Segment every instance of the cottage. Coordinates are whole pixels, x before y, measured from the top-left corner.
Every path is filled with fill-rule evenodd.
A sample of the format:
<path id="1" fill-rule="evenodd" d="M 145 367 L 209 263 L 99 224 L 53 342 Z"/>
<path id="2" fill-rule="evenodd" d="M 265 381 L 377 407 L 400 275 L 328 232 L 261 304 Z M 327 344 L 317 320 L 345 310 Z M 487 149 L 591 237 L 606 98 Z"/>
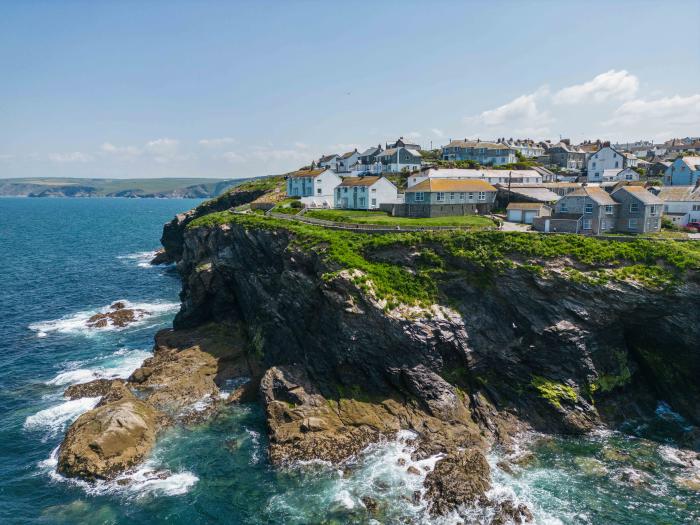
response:
<path id="1" fill-rule="evenodd" d="M 671 165 L 673 163 L 666 161 L 656 161 L 649 164 L 646 173 L 648 177 L 663 177 L 666 171 Z"/>
<path id="2" fill-rule="evenodd" d="M 545 152 L 543 145 L 530 139 L 521 140 L 505 139 L 500 139 L 498 142 L 512 148 L 526 158 L 534 158 L 542 156 Z"/>
<path id="3" fill-rule="evenodd" d="M 357 167 L 358 171 L 373 171 L 373 169 L 377 164 L 377 157 L 383 150 L 380 144 L 375 147 L 371 147 L 359 154 Z"/>
<path id="4" fill-rule="evenodd" d="M 603 171 L 600 183 L 601 182 L 629 181 L 639 181 L 640 176 L 638 172 L 633 169 L 629 167 L 621 170 L 619 169 L 607 169 Z"/>
<path id="5" fill-rule="evenodd" d="M 700 179 L 700 156 L 686 156 L 675 160 L 667 169 L 664 176 L 664 185 L 691 186 L 696 185 Z"/>
<path id="6" fill-rule="evenodd" d="M 432 217 L 490 213 L 498 190 L 484 180 L 459 179 L 455 180 L 438 178 L 425 180 L 405 190 L 405 205 L 398 211 L 401 215 L 416 217 Z"/>
<path id="7" fill-rule="evenodd" d="M 532 224 L 535 218 L 540 217 L 550 216 L 551 210 L 549 207 L 541 203 L 523 202 L 515 202 L 508 204 L 506 209 L 507 213 L 507 221 L 528 224 Z"/>
<path id="8" fill-rule="evenodd" d="M 301 197 L 303 202 L 308 199 L 307 205 L 314 205 L 318 206 L 320 202 L 325 201 L 330 206 L 333 201 L 333 189 L 343 181 L 332 169 L 325 169 L 305 170 L 300 170 L 287 175 L 287 195 L 291 197 Z"/>
<path id="9" fill-rule="evenodd" d="M 363 176 L 361 177 L 346 177 L 335 189 L 335 193 L 334 204 L 336 208 L 347 209 L 355 209 L 366 210 L 379 209 L 381 203 L 396 203 L 398 200 L 398 192 L 396 186 L 386 178 L 381 176 Z"/>
<path id="10" fill-rule="evenodd" d="M 599 187 L 584 186 L 560 199 L 555 206 L 553 218 L 559 218 L 558 215 L 575 215 L 577 219 L 569 224 L 565 223 L 559 224 L 558 231 L 566 231 L 576 233 L 580 232 L 598 234 L 613 231 L 615 228 L 618 204 L 609 194 Z"/>
<path id="11" fill-rule="evenodd" d="M 380 163 L 382 172 L 399 173 L 403 171 L 414 171 L 420 169 L 422 160 L 421 155 L 419 151 L 402 147 L 396 148 L 389 148 L 376 156 L 377 162 Z"/>
<path id="12" fill-rule="evenodd" d="M 619 152 L 611 147 L 607 145 L 601 148 L 590 156 L 587 164 L 588 182 L 601 182 L 603 179 L 603 172 L 606 170 L 616 169 L 621 170 L 628 167 L 635 167 L 637 159 L 632 155 Z"/>
<path id="13" fill-rule="evenodd" d="M 514 149 L 507 145 L 495 142 L 471 141 L 465 140 L 453 140 L 446 146 L 442 147 L 442 159 L 448 161 L 475 161 L 483 165 L 502 165 L 515 163 L 517 160 Z"/>
<path id="14" fill-rule="evenodd" d="M 689 223 L 700 223 L 700 186 L 666 186 L 659 188 L 653 188 L 652 190 L 663 203 L 664 208 L 663 210 L 664 216 L 671 220 L 674 225 L 681 226 L 685 226 Z"/>
<path id="15" fill-rule="evenodd" d="M 357 149 L 354 149 L 354 151 L 351 151 L 339 156 L 337 160 L 337 166 L 336 171 L 339 173 L 346 173 L 350 172 L 357 162 L 358 162 L 360 155 Z"/>

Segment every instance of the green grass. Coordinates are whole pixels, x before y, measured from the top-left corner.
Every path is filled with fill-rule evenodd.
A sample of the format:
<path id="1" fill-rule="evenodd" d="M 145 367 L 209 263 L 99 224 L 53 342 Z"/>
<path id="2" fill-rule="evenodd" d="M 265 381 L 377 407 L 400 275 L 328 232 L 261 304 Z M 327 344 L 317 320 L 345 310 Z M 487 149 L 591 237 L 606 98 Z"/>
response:
<path id="1" fill-rule="evenodd" d="M 426 218 L 393 217 L 382 211 L 340 210 L 309 210 L 304 216 L 330 221 L 347 223 L 368 224 L 373 224 L 393 226 L 459 226 L 480 229 L 492 227 L 496 224 L 488 217 L 473 215 Z"/>
<path id="2" fill-rule="evenodd" d="M 280 213 L 285 214 L 294 215 L 300 212 L 301 208 L 296 207 L 292 207 L 292 203 L 299 202 L 299 198 L 287 198 L 277 203 L 271 211 L 275 213 Z"/>
<path id="3" fill-rule="evenodd" d="M 489 284 L 499 273 L 517 267 L 524 271 L 546 277 L 549 272 L 541 262 L 568 257 L 584 265 L 583 269 L 564 273 L 563 277 L 573 281 L 595 286 L 603 285 L 610 280 L 635 281 L 651 288 L 667 288 L 667 284 L 682 280 L 687 272 L 700 270 L 700 242 L 651 241 L 642 239 L 629 242 L 604 240 L 576 235 L 543 235 L 528 233 L 489 231 L 433 231 L 369 234 L 335 230 L 303 223 L 250 215 L 239 215 L 224 211 L 203 216 L 189 223 L 188 228 L 210 227 L 233 222 L 250 229 L 287 230 L 295 236 L 289 248 L 318 252 L 328 263 L 328 272 L 323 278 L 332 279 L 340 270 L 358 270 L 363 273 L 354 278 L 355 284 L 364 291 L 372 290 L 378 298 L 387 300 L 387 308 L 392 308 L 400 303 L 426 306 L 448 298 L 441 297 L 441 284 L 451 279 L 473 279 L 478 283 Z M 401 264 L 381 261 L 373 254 L 386 249 L 416 254 L 412 263 Z"/>

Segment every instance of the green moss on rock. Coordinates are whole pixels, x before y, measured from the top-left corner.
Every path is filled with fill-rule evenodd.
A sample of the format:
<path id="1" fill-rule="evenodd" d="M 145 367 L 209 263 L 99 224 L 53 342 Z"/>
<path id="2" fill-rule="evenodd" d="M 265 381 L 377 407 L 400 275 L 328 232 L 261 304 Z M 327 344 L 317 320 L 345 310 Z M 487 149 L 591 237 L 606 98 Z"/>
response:
<path id="1" fill-rule="evenodd" d="M 553 406 L 557 408 L 561 408 L 561 401 L 569 401 L 574 403 L 578 400 L 578 396 L 575 390 L 570 386 L 552 381 L 540 376 L 533 376 L 530 385 L 536 389 L 541 397 L 549 402 Z"/>

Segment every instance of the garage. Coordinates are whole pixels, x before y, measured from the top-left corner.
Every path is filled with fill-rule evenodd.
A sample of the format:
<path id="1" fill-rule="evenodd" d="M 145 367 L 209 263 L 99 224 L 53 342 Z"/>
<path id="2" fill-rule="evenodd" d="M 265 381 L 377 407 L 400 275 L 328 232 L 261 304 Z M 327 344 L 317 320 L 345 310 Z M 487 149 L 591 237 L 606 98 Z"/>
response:
<path id="1" fill-rule="evenodd" d="M 510 203 L 507 207 L 507 221 L 528 224 L 532 224 L 535 218 L 541 216 L 546 216 L 550 215 L 550 211 L 548 207 L 541 203 Z"/>

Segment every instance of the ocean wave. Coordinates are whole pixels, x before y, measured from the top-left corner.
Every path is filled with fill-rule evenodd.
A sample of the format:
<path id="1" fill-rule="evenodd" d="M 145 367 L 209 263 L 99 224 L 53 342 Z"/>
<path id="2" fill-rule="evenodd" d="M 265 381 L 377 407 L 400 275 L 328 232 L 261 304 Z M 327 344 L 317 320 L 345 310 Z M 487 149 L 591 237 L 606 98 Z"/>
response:
<path id="1" fill-rule="evenodd" d="M 91 496 L 120 495 L 131 498 L 141 498 L 147 496 L 178 496 L 186 493 L 200 480 L 196 475 L 188 471 L 173 472 L 158 466 L 155 459 L 149 460 L 136 469 L 124 473 L 112 480 L 107 481 L 101 480 L 90 482 L 73 478 L 66 478 L 56 471 L 59 447 L 55 447 L 49 458 L 38 463 L 39 471 L 46 474 L 54 481 L 71 484 L 80 487 L 86 494 Z"/>
<path id="2" fill-rule="evenodd" d="M 142 268 L 155 268 L 155 266 L 150 264 L 150 261 L 155 257 L 158 252 L 155 250 L 149 251 L 138 252 L 130 254 L 118 256 L 117 259 L 121 260 L 126 261 L 131 264 L 135 263 L 137 267 Z"/>
<path id="3" fill-rule="evenodd" d="M 51 379 L 46 382 L 47 385 L 60 386 L 84 383 L 98 379 L 126 379 L 142 364 L 145 359 L 151 356 L 151 353 L 143 350 L 134 350 L 122 349 L 105 358 L 97 365 L 93 367 L 70 368 L 61 372 Z"/>
<path id="4" fill-rule="evenodd" d="M 28 328 L 37 333 L 37 337 L 45 337 L 50 333 L 77 334 L 86 335 L 113 330 L 122 330 L 143 324 L 150 318 L 156 316 L 174 312 L 179 308 L 179 303 L 172 302 L 134 303 L 121 299 L 95 310 L 83 311 L 56 319 L 30 324 Z M 126 327 L 120 328 L 109 324 L 104 327 L 87 327 L 87 321 L 95 314 L 109 312 L 112 305 L 117 302 L 123 303 L 128 308 L 147 312 Z"/>
<path id="5" fill-rule="evenodd" d="M 23 427 L 27 430 L 42 430 L 47 431 L 46 438 L 54 436 L 65 429 L 65 427 L 83 413 L 95 407 L 99 401 L 101 397 L 87 397 L 78 399 L 65 401 L 60 404 L 40 411 L 26 418 Z"/>

